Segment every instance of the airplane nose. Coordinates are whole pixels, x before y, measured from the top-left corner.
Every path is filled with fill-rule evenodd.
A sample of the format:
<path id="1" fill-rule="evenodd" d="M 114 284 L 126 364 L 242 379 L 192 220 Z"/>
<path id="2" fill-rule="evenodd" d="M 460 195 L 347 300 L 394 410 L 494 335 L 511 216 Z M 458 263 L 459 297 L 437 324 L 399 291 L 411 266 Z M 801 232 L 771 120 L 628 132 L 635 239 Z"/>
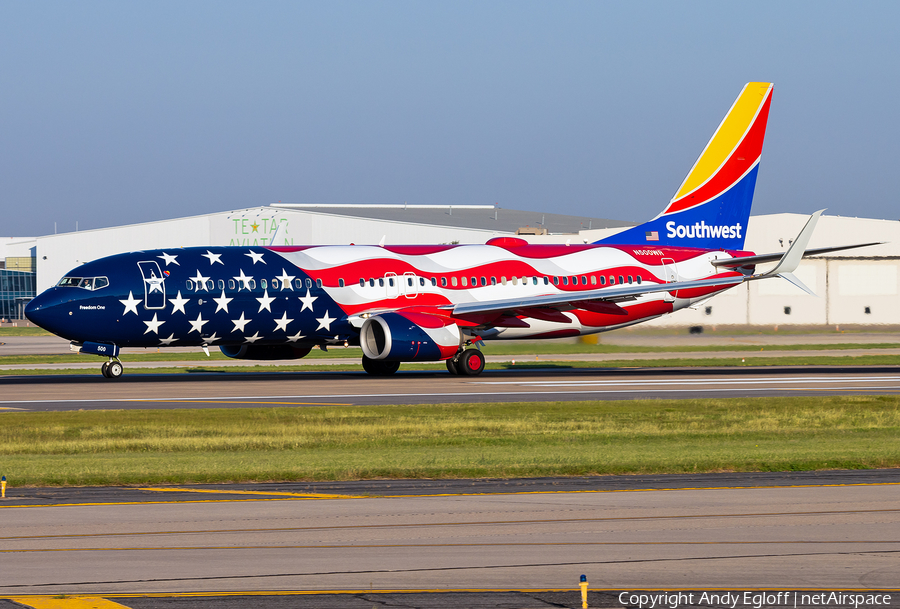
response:
<path id="1" fill-rule="evenodd" d="M 51 289 L 41 293 L 31 300 L 24 309 L 24 313 L 27 319 L 36 325 L 52 332 L 53 330 L 51 320 L 54 315 L 53 310 L 54 306 L 60 304 L 58 297 L 53 292 L 56 288 Z"/>

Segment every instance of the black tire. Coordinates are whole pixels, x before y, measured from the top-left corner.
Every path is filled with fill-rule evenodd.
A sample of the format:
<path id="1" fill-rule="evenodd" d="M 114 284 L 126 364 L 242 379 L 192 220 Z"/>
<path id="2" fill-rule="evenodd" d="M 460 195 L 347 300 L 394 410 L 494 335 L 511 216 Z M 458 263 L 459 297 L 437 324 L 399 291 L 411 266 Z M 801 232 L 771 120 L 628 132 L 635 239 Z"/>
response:
<path id="1" fill-rule="evenodd" d="M 124 367 L 119 361 L 113 361 L 108 363 L 107 368 L 107 378 L 113 379 L 117 379 L 121 377 L 124 371 Z"/>
<path id="2" fill-rule="evenodd" d="M 456 356 L 446 360 L 446 365 L 449 372 L 454 375 L 458 375 L 460 374 L 458 366 L 458 362 Z"/>
<path id="3" fill-rule="evenodd" d="M 366 356 L 363 356 L 362 361 L 363 368 L 368 374 L 376 376 L 388 376 L 396 373 L 400 366 L 400 361 L 393 361 L 375 360 L 371 359 Z"/>
<path id="4" fill-rule="evenodd" d="M 481 374 L 485 366 L 485 359 L 483 353 L 476 349 L 470 349 L 463 352 L 459 359 L 457 366 L 461 374 L 469 376 L 476 376 Z"/>
<path id="5" fill-rule="evenodd" d="M 101 367 L 101 374 L 102 374 L 104 378 L 110 378 L 108 372 L 108 368 L 109 362 L 104 362 Z"/>

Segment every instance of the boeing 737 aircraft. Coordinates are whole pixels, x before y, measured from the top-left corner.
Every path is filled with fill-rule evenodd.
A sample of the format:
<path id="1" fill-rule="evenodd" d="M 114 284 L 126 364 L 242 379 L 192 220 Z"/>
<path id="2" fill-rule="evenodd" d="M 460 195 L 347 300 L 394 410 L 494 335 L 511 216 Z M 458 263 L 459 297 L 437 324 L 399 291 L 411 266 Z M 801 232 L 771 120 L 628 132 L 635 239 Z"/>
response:
<path id="1" fill-rule="evenodd" d="M 394 374 L 402 362 L 445 360 L 451 374 L 478 375 L 486 361 L 476 345 L 491 339 L 570 337 L 621 328 L 682 309 L 749 280 L 782 277 L 806 289 L 792 273 L 803 256 L 860 246 L 805 250 L 819 213 L 814 214 L 787 252 L 760 256 L 743 250 L 773 87 L 767 82 L 746 85 L 667 207 L 655 219 L 592 244 L 534 245 L 515 237 L 497 237 L 482 245 L 239 247 L 198 247 L 125 253 L 82 264 L 30 302 L 25 312 L 32 322 L 71 341 L 74 349 L 108 358 L 100 368 L 107 379 L 122 376 L 119 348 L 183 346 L 218 347 L 229 357 L 259 360 L 301 358 L 316 346 L 361 345 L 364 370 L 375 375 Z M 778 262 L 770 272 L 755 275 L 756 264 Z"/>

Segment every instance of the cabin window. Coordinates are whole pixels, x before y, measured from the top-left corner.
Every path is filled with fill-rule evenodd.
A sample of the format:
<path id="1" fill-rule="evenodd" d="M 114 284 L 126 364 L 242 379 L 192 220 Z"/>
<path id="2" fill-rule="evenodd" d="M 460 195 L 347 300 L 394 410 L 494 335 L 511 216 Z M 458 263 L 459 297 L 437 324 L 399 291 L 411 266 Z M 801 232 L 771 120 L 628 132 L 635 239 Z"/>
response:
<path id="1" fill-rule="evenodd" d="M 343 288 L 344 286 L 345 288 L 345 283 L 343 278 L 339 278 L 338 283 L 339 287 Z"/>
<path id="2" fill-rule="evenodd" d="M 188 279 L 187 281 L 186 279 L 186 288 L 189 292 L 194 290 L 194 283 L 192 280 Z"/>
<path id="3" fill-rule="evenodd" d="M 618 280 L 619 284 L 623 284 L 624 283 L 624 279 L 623 276 L 618 276 Z"/>
<path id="4" fill-rule="evenodd" d="M 265 279 L 261 279 L 260 282 L 260 287 L 263 289 L 267 289 L 267 280 Z M 274 289 L 274 284 L 273 287 Z"/>
<path id="5" fill-rule="evenodd" d="M 217 288 L 220 290 L 224 290 L 225 286 L 225 281 L 221 279 L 217 281 Z"/>
<path id="6" fill-rule="evenodd" d="M 581 279 L 581 284 L 583 285 L 587 285 L 587 278 L 586 276 L 582 276 Z"/>
<path id="7" fill-rule="evenodd" d="M 627 278 L 629 284 L 632 284 L 633 282 L 633 276 L 629 275 Z"/>
<path id="8" fill-rule="evenodd" d="M 378 281 L 379 287 L 384 287 L 385 283 L 383 278 L 379 278 Z"/>
<path id="9" fill-rule="evenodd" d="M 437 285 L 437 278 L 433 277 L 431 279 L 431 283 L 433 287 L 436 287 Z"/>
<path id="10" fill-rule="evenodd" d="M 413 277 L 408 277 L 407 279 L 407 283 L 409 287 L 412 287 L 414 283 L 413 281 Z"/>
<path id="11" fill-rule="evenodd" d="M 595 275 L 591 275 L 591 285 L 597 285 L 597 280 Z"/>
<path id="12" fill-rule="evenodd" d="M 606 285 L 606 277 L 604 276 L 600 276 L 600 285 Z"/>
<path id="13" fill-rule="evenodd" d="M 109 281 L 108 281 L 107 277 L 97 277 L 94 281 L 94 289 L 100 289 L 109 285 Z"/>
<path id="14" fill-rule="evenodd" d="M 448 283 L 448 281 L 446 277 L 441 277 L 440 284 L 441 282 L 441 287 L 447 287 Z"/>
<path id="15" fill-rule="evenodd" d="M 467 277 L 463 276 L 462 278 L 461 276 L 461 285 L 464 287 L 468 286 L 468 281 Z"/>
<path id="16" fill-rule="evenodd" d="M 503 286 L 507 285 L 507 279 L 505 276 L 501 276 L 501 282 Z M 517 278 L 513 276 L 511 280 L 513 285 L 517 285 Z"/>
<path id="17" fill-rule="evenodd" d="M 642 278 L 639 274 L 636 278 L 637 283 L 639 286 L 642 282 Z"/>
<path id="18" fill-rule="evenodd" d="M 206 283 L 206 287 L 208 291 L 210 291 L 214 290 L 214 284 L 212 280 L 207 280 Z"/>
<path id="19" fill-rule="evenodd" d="M 425 286 L 425 278 L 421 277 L 419 279 L 420 288 L 421 287 Z M 432 282 L 434 285 L 434 281 L 435 281 L 432 277 Z"/>
<path id="20" fill-rule="evenodd" d="M 546 275 L 545 277 L 544 275 L 543 280 L 544 285 L 549 285 L 549 279 Z"/>
<path id="21" fill-rule="evenodd" d="M 365 287 L 366 282 L 364 278 L 360 278 L 359 281 L 360 288 L 361 287 Z"/>
<path id="22" fill-rule="evenodd" d="M 389 277 L 388 280 L 388 284 L 390 287 L 394 287 L 394 279 L 393 277 Z"/>
<path id="23" fill-rule="evenodd" d="M 248 282 L 249 288 L 251 290 L 255 290 L 256 288 L 256 282 L 254 279 L 250 279 Z"/>
<path id="24" fill-rule="evenodd" d="M 302 287 L 302 282 L 300 278 L 294 280 L 294 284 L 297 289 L 301 289 Z"/>
<path id="25" fill-rule="evenodd" d="M 322 288 L 322 279 L 318 278 L 320 279 L 316 279 L 316 284 L 317 288 Z"/>
<path id="26" fill-rule="evenodd" d="M 558 276 L 554 276 L 553 279 L 553 284 L 558 286 L 559 284 L 559 278 Z"/>
<path id="27" fill-rule="evenodd" d="M 472 277 L 471 280 L 471 286 L 474 287 L 478 285 L 477 277 Z M 481 284 L 484 285 L 484 282 Z"/>
<path id="28" fill-rule="evenodd" d="M 491 285 L 495 286 L 496 284 L 497 286 L 497 281 L 496 277 L 491 276 Z"/>
<path id="29" fill-rule="evenodd" d="M 229 290 L 234 290 L 236 286 L 235 280 L 233 279 L 229 279 L 228 282 L 228 286 Z"/>
<path id="30" fill-rule="evenodd" d="M 374 278 L 370 278 L 369 281 L 369 285 L 370 287 L 374 287 L 375 285 L 375 280 Z"/>
<path id="31" fill-rule="evenodd" d="M 563 286 L 564 285 L 568 285 L 568 277 L 566 276 L 565 275 L 562 279 Z"/>
<path id="32" fill-rule="evenodd" d="M 453 276 L 451 279 L 452 288 L 453 287 L 457 287 L 458 282 L 457 277 Z"/>
<path id="33" fill-rule="evenodd" d="M 278 289 L 280 284 L 278 279 L 272 279 L 271 281 L 271 285 L 273 289 L 273 290 Z"/>

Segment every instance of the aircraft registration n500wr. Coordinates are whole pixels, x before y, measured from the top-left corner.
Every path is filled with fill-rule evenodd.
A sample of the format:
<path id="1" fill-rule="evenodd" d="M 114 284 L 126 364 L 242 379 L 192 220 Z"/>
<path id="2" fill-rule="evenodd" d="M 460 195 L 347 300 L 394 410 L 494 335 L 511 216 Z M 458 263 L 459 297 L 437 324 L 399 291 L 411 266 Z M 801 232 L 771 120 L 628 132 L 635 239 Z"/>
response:
<path id="1" fill-rule="evenodd" d="M 107 357 L 100 370 L 108 379 L 122 376 L 119 347 L 217 346 L 229 357 L 262 360 L 304 357 L 314 346 L 361 345 L 365 371 L 382 376 L 396 372 L 401 362 L 445 360 L 450 373 L 475 376 L 484 369 L 484 357 L 476 346 L 485 340 L 576 336 L 621 328 L 682 309 L 749 280 L 782 277 L 808 291 L 792 273 L 803 257 L 861 245 L 805 250 L 821 210 L 814 214 L 786 253 L 756 255 L 743 249 L 772 94 L 772 84 L 753 82 L 745 86 L 669 204 L 656 218 L 597 242 L 583 245 L 535 245 L 514 237 L 497 237 L 482 245 L 239 247 L 206 247 L 134 252 L 107 257 L 79 266 L 28 304 L 25 314 L 34 323 L 73 342 L 74 349 Z M 756 264 L 778 262 L 770 272 L 755 274 Z"/>

